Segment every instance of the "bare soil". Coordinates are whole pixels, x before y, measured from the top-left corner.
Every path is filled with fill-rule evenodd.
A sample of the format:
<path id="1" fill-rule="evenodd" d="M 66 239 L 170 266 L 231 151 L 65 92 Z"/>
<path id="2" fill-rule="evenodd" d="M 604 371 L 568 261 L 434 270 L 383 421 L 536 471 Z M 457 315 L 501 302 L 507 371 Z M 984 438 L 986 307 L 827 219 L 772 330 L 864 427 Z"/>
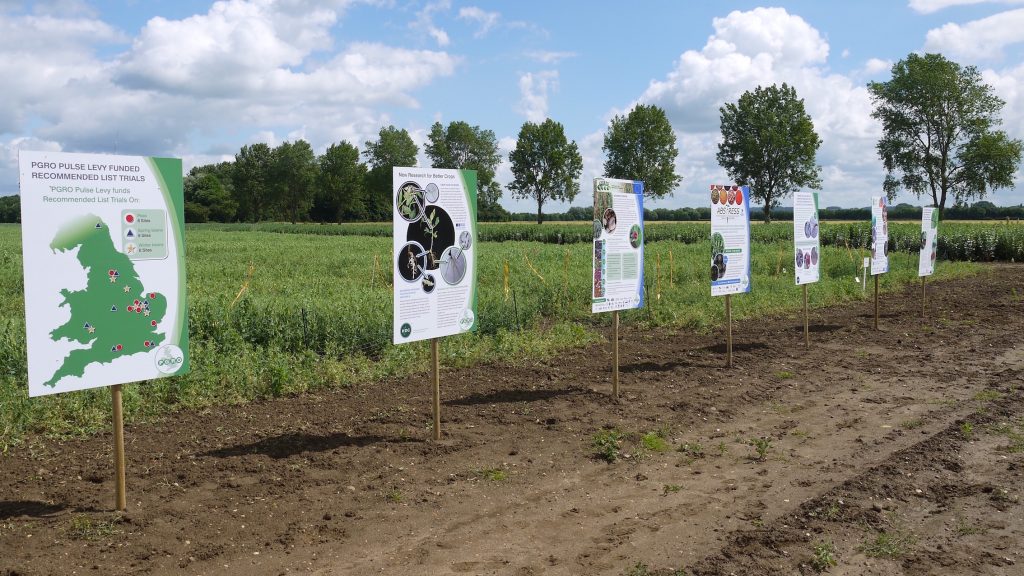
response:
<path id="1" fill-rule="evenodd" d="M 610 343 L 527 365 L 486 365 L 442 372 L 444 441 L 430 442 L 431 394 L 428 375 L 325 393 L 178 415 L 127 429 L 129 511 L 112 514 L 111 435 L 61 442 L 39 438 L 0 461 L 0 574 L 323 574 L 670 575 L 743 575 L 816 574 L 828 545 L 836 562 L 829 575 L 1024 575 L 1024 440 L 1024 266 L 1000 264 L 976 278 L 929 283 L 929 317 L 921 319 L 917 285 L 882 297 L 881 331 L 873 330 L 870 302 L 811 311 L 811 347 L 804 347 L 800 316 L 765 318 L 735 324 L 735 368 L 726 368 L 722 334 L 626 330 L 622 339 L 621 400 L 610 398 Z M 601 460 L 592 444 L 595 433 L 614 428 L 624 434 L 616 462 Z M 761 460 L 750 440 L 763 438 L 768 450 Z M 665 437 L 669 450 L 658 452 L 654 435 Z"/>

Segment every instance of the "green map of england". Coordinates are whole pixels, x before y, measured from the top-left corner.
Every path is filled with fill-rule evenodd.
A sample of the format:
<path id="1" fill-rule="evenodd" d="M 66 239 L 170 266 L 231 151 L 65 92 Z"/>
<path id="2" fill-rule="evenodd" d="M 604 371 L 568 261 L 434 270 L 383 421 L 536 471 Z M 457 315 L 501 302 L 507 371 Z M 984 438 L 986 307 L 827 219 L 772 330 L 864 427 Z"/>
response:
<path id="1" fill-rule="evenodd" d="M 87 215 L 67 223 L 58 230 L 50 246 L 51 250 L 64 252 L 78 248 L 77 258 L 87 275 L 86 289 L 79 291 L 60 290 L 63 300 L 60 305 L 70 307 L 71 316 L 68 322 L 51 332 L 50 336 L 55 342 L 64 338 L 89 346 L 70 352 L 56 371 L 44 384 L 53 388 L 62 378 L 69 376 L 83 376 L 86 367 L 92 364 L 106 364 L 118 358 L 152 350 L 164 340 L 165 334 L 157 332 L 157 326 L 165 315 L 167 304 L 165 295 L 145 290 L 130 258 L 115 248 L 108 226 L 95 215 Z"/>

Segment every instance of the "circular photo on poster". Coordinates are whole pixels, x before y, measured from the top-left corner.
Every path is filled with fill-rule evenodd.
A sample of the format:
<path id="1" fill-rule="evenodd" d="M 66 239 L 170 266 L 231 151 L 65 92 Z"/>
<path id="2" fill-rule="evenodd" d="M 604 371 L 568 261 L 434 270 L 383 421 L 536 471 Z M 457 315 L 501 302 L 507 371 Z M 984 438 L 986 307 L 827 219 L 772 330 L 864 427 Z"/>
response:
<path id="1" fill-rule="evenodd" d="M 819 257 L 818 253 L 817 248 L 812 248 L 811 253 L 811 261 L 812 265 L 817 266 Z"/>
<path id="2" fill-rule="evenodd" d="M 436 280 L 433 274 L 425 274 L 423 277 L 421 282 L 424 293 L 432 293 L 436 287 Z"/>
<path id="3" fill-rule="evenodd" d="M 596 240 L 600 238 L 603 227 L 601 220 L 595 219 L 593 222 L 593 229 L 594 239 Z"/>
<path id="4" fill-rule="evenodd" d="M 803 251 L 798 249 L 796 253 L 796 267 L 799 268 L 803 268 L 804 259 L 804 255 Z"/>
<path id="5" fill-rule="evenodd" d="M 471 247 L 472 243 L 472 234 L 468 231 L 462 231 L 459 236 L 459 245 L 462 250 L 467 250 Z"/>
<path id="6" fill-rule="evenodd" d="M 461 248 L 457 246 L 451 246 L 442 253 L 439 264 L 439 268 L 442 279 L 447 283 L 452 285 L 457 284 L 462 281 L 466 274 L 468 263 L 465 255 Z"/>
<path id="7" fill-rule="evenodd" d="M 720 277 L 720 271 L 719 267 L 713 264 L 711 267 L 711 279 L 713 282 L 718 280 Z"/>
<path id="8" fill-rule="evenodd" d="M 439 194 L 439 188 L 435 183 L 431 183 L 426 186 L 425 195 L 427 202 L 432 203 L 438 202 Z"/>
<path id="9" fill-rule="evenodd" d="M 736 198 L 736 190 L 734 189 L 730 189 L 727 193 L 727 201 L 729 205 L 735 204 Z"/>
<path id="10" fill-rule="evenodd" d="M 743 202 L 743 193 L 741 188 L 737 188 L 736 193 L 735 200 L 737 205 L 741 205 Z"/>
<path id="11" fill-rule="evenodd" d="M 610 234 L 614 232 L 617 226 L 617 216 L 614 210 L 609 208 L 604 211 L 602 219 L 602 228 Z"/>
<path id="12" fill-rule="evenodd" d="M 713 205 L 719 203 L 720 198 L 720 194 L 718 189 L 716 188 L 712 188 L 711 191 L 711 200 Z"/>
<path id="13" fill-rule="evenodd" d="M 640 227 L 637 223 L 631 226 L 629 233 L 629 241 L 632 248 L 636 249 L 641 245 L 642 241 L 642 232 Z"/>
<path id="14" fill-rule="evenodd" d="M 407 242 L 400 250 L 396 258 L 399 275 L 407 282 L 415 282 L 419 280 L 426 270 L 427 262 L 427 254 L 422 245 L 417 242 Z"/>
<path id="15" fill-rule="evenodd" d="M 923 231 L 920 234 L 920 249 L 924 249 L 926 247 L 927 243 L 927 232 Z"/>
<path id="16" fill-rule="evenodd" d="M 396 194 L 396 207 L 401 218 L 409 222 L 417 222 L 423 215 L 425 203 L 425 192 L 415 181 L 408 181 L 400 185 Z"/>
<path id="17" fill-rule="evenodd" d="M 426 270 L 436 270 L 442 253 L 447 248 L 456 244 L 455 228 L 451 218 L 446 211 L 435 205 L 430 205 L 425 208 L 422 216 L 419 220 L 408 225 L 405 241 L 418 243 L 425 248 L 427 261 Z"/>

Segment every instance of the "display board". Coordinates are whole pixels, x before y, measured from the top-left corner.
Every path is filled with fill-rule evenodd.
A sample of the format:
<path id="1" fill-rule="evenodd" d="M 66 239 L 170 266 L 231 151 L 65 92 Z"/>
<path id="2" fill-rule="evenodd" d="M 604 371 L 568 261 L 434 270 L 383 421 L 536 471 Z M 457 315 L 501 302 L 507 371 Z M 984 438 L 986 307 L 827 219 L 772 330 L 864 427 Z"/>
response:
<path id="1" fill-rule="evenodd" d="M 644 254 L 643 183 L 639 181 L 594 178 L 594 223 L 592 313 L 605 312 L 642 307 L 644 302 Z"/>
<path id="2" fill-rule="evenodd" d="M 394 289 L 393 342 L 397 344 L 452 335 L 476 329 L 477 295 L 477 180 L 475 171 L 463 170 L 395 167 L 393 171 L 393 251 Z"/>
<path id="3" fill-rule="evenodd" d="M 750 235 L 749 186 L 711 185 L 711 295 L 715 296 L 749 292 L 751 288 L 750 265 Z"/>
<path id="4" fill-rule="evenodd" d="M 29 395 L 38 396 L 184 374 L 189 370 L 188 315 L 185 277 L 182 160 L 144 157 L 23 151 L 19 153 Z"/>
<path id="5" fill-rule="evenodd" d="M 872 217 L 871 224 L 871 238 L 870 275 L 876 275 L 888 272 L 889 267 L 888 254 L 888 225 L 887 202 L 885 196 L 872 196 L 871 213 Z"/>
<path id="6" fill-rule="evenodd" d="M 795 279 L 797 286 L 817 282 L 820 277 L 820 263 L 821 251 L 819 230 L 818 193 L 812 192 L 794 192 L 793 199 L 794 243 L 795 257 Z"/>
<path id="7" fill-rule="evenodd" d="M 919 260 L 919 277 L 929 276 L 933 274 L 936 259 L 937 247 L 938 211 L 935 207 L 923 207 L 922 212 L 921 245 Z"/>

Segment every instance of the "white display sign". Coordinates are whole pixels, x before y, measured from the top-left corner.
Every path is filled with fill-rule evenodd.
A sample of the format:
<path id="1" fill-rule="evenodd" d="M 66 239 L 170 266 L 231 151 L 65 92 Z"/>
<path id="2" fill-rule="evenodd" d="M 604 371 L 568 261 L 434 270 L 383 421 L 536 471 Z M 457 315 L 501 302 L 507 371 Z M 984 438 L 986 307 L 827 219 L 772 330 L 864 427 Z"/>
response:
<path id="1" fill-rule="evenodd" d="M 820 264 L 821 252 L 819 228 L 818 193 L 810 192 L 795 192 L 793 198 L 794 239 L 795 261 L 795 278 L 797 286 L 817 282 L 820 277 Z"/>
<path id="2" fill-rule="evenodd" d="M 876 196 L 872 198 L 871 211 L 871 240 L 870 244 L 871 256 L 870 274 L 875 275 L 887 273 L 889 269 L 888 252 L 888 225 L 887 202 L 885 196 Z"/>
<path id="3" fill-rule="evenodd" d="M 938 210 L 933 207 L 924 207 L 922 211 L 921 246 L 919 260 L 919 276 L 929 276 L 933 274 L 936 259 L 937 243 L 938 215 Z"/>
<path id="4" fill-rule="evenodd" d="M 187 373 L 189 368 L 188 317 L 185 276 L 182 160 L 143 157 L 22 151 L 19 155 L 20 172 L 29 395 L 37 396 L 112 385 Z"/>
<path id="5" fill-rule="evenodd" d="M 711 185 L 711 295 L 715 296 L 747 292 L 751 291 L 750 260 L 750 235 L 749 186 Z"/>
<path id="6" fill-rule="evenodd" d="M 643 307 L 644 301 L 644 254 L 643 183 L 638 181 L 594 178 L 594 221 L 592 313 L 604 312 Z"/>
<path id="7" fill-rule="evenodd" d="M 476 171 L 470 170 L 395 167 L 393 171 L 393 251 L 394 289 L 393 342 L 397 344 L 452 335 L 475 330 L 477 303 L 477 186 Z"/>

